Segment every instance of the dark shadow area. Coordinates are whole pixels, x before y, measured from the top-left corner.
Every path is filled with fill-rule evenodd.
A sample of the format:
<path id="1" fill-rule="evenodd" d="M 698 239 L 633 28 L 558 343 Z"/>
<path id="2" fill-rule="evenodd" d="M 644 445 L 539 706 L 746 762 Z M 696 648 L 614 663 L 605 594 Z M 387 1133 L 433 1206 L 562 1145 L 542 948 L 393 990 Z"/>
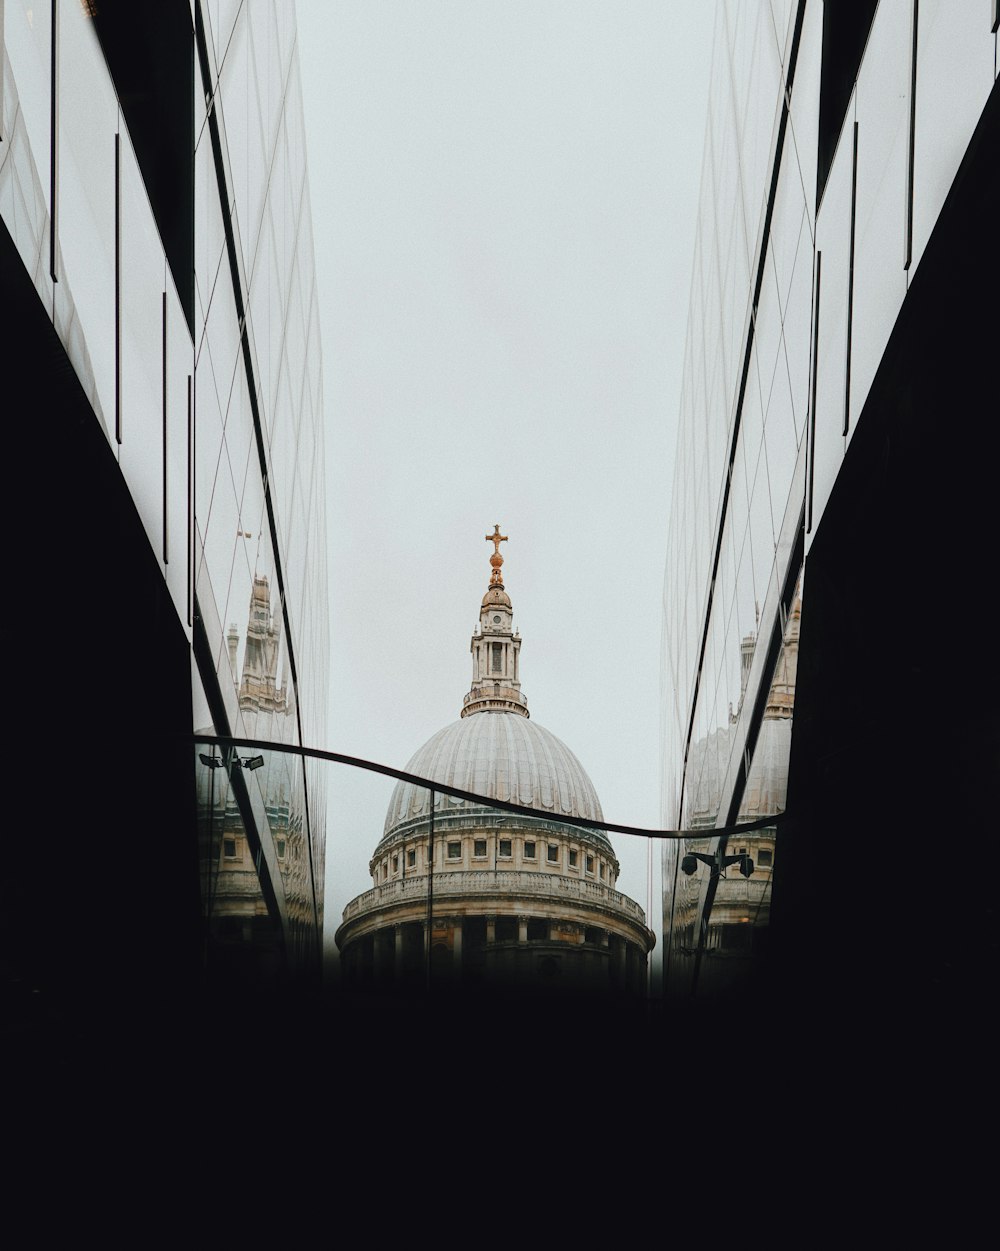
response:
<path id="1" fill-rule="evenodd" d="M 1000 772 L 1000 666 L 995 645 L 991 585 L 996 561 L 998 456 L 996 321 L 991 311 L 1000 285 L 1000 260 L 992 241 L 1000 207 L 1000 97 L 994 90 L 916 274 L 807 560 L 786 824 L 774 875 L 772 930 L 780 996 L 794 995 L 813 1045 L 835 1036 L 871 1049 L 903 1041 L 926 1059 L 939 1047 L 971 1057 L 991 1032 L 998 952 L 996 903 L 987 867 Z"/>
<path id="2" fill-rule="evenodd" d="M 192 755 L 190 652 L 160 571 L 111 450 L 6 231 L 0 224 L 6 482 L 0 495 L 7 550 L 2 573 L 8 596 L 0 624 L 5 661 L 3 758 L 7 780 L 9 834 L 0 917 L 0 979 L 10 1052 L 43 1067 L 86 1039 L 177 1011 L 197 986 L 201 952 Z"/>

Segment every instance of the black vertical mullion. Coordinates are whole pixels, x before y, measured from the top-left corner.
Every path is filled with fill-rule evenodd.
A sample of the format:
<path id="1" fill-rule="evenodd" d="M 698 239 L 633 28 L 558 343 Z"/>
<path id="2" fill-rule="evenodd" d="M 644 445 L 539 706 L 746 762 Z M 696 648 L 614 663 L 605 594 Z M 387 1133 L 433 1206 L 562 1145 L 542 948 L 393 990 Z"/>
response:
<path id="1" fill-rule="evenodd" d="M 58 281 L 56 260 L 57 254 L 58 216 L 57 212 L 58 130 L 58 0 L 51 0 L 50 59 L 50 227 L 49 270 L 53 283 Z"/>
<path id="2" fill-rule="evenodd" d="M 116 132 L 115 137 L 115 430 L 117 442 L 120 446 L 123 440 L 121 331 L 122 327 L 121 308 L 121 281 L 122 277 L 121 252 L 121 139 L 120 132 Z"/>
<path id="3" fill-rule="evenodd" d="M 859 125 L 855 120 L 853 135 L 853 152 L 851 202 L 849 264 L 847 314 L 847 335 L 844 412 L 842 433 L 847 436 L 850 425 L 850 402 L 852 346 L 854 277 L 855 263 L 856 210 Z"/>
<path id="4" fill-rule="evenodd" d="M 822 252 L 817 250 L 816 259 L 813 311 L 811 378 L 807 435 L 807 445 L 806 530 L 808 534 L 812 530 L 815 442 L 818 349 Z"/>
<path id="5" fill-rule="evenodd" d="M 190 373 L 187 377 L 187 521 L 186 537 L 187 571 L 186 583 L 187 595 L 187 625 L 192 626 L 193 574 L 193 485 L 194 439 L 192 392 L 192 378 Z"/>
<path id="6" fill-rule="evenodd" d="M 913 0 L 912 21 L 910 95 L 906 201 L 906 213 L 903 269 L 908 272 L 912 259 L 913 213 L 915 148 L 915 127 L 919 0 Z"/>
<path id="7" fill-rule="evenodd" d="M 162 549 L 164 565 L 169 562 L 168 550 L 168 346 L 167 323 L 167 294 L 165 290 L 162 294 L 162 466 L 162 524 L 163 528 Z"/>
<path id="8" fill-rule="evenodd" d="M 3 83 L 2 62 L 0 62 L 0 142 L 3 142 L 3 104 L 4 94 Z M 5 46 L 4 35 L 4 0 L 0 0 L 0 50 Z"/>

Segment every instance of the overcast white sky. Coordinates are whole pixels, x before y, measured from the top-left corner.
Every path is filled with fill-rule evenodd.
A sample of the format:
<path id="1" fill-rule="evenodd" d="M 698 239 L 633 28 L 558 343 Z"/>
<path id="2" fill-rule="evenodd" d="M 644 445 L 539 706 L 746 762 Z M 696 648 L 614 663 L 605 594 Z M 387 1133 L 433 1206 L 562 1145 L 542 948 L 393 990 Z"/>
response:
<path id="1" fill-rule="evenodd" d="M 659 666 L 663 569 L 707 101 L 714 5 L 671 0 L 299 0 L 297 10 L 321 321 L 329 470 L 328 516 L 332 583 L 332 693 L 328 748 L 401 767 L 436 730 L 457 719 L 471 676 L 470 639 L 489 576 L 487 532 L 502 526 L 505 582 L 522 638 L 521 677 L 531 716 L 575 751 L 597 788 L 607 820 L 651 828 L 659 824 Z M 345 902 L 370 886 L 367 861 L 381 833 L 391 783 L 331 768 L 327 850 L 326 936 L 331 940 Z M 647 841 L 615 835 L 622 889 L 647 907 Z M 655 848 L 652 924 L 659 925 L 659 847 Z"/>

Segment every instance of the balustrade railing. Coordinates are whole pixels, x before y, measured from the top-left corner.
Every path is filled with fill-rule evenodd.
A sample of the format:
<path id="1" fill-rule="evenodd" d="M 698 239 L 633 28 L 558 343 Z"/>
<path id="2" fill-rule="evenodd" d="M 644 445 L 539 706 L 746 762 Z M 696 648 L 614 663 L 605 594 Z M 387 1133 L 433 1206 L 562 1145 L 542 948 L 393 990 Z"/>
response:
<path id="1" fill-rule="evenodd" d="M 641 924 L 645 923 L 644 911 L 632 899 L 598 882 L 578 880 L 558 874 L 485 869 L 465 871 L 435 872 L 433 888 L 435 898 L 469 895 L 524 895 L 574 900 L 612 909 Z M 399 903 L 423 899 L 427 895 L 428 881 L 426 874 L 387 882 L 368 891 L 351 901 L 344 910 L 344 922 L 371 910 Z"/>

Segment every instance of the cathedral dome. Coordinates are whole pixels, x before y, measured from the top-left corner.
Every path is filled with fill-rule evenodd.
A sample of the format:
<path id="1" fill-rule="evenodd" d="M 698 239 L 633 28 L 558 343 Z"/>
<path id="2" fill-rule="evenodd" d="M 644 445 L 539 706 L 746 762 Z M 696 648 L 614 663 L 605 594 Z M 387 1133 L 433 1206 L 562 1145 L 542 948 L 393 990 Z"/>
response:
<path id="1" fill-rule="evenodd" d="M 538 819 L 513 814 L 509 819 L 515 824 L 570 818 L 586 821 L 603 821 L 602 810 L 594 786 L 574 753 L 559 738 L 529 719 L 526 699 L 521 691 L 519 668 L 520 635 L 511 631 L 510 600 L 500 579 L 499 544 L 506 540 L 498 526 L 487 540 L 494 542 L 491 581 L 482 602 L 479 625 L 471 641 L 473 668 L 471 689 L 464 698 L 460 719 L 436 733 L 408 760 L 406 772 L 439 784 L 538 810 Z M 428 788 L 401 781 L 395 787 L 386 816 L 381 844 L 402 830 L 425 824 L 430 816 Z M 488 807 L 438 792 L 434 811 L 451 827 L 481 820 Z M 611 845 L 602 832 L 592 831 L 589 836 L 611 851 Z"/>
<path id="2" fill-rule="evenodd" d="M 479 989 L 486 985 L 572 995 L 588 990 L 646 994 L 647 955 L 656 940 L 639 905 L 616 889 L 620 866 L 609 838 L 595 824 L 604 822 L 598 794 L 579 760 L 561 740 L 531 719 L 520 681 L 521 640 L 501 578 L 500 544 L 508 540 L 495 524 L 489 585 L 470 644 L 472 679 L 457 719 L 432 736 L 407 762 L 406 774 L 418 780 L 396 782 L 386 813 L 383 832 L 369 864 L 373 887 L 349 902 L 335 937 L 346 981 L 358 986 L 429 986 L 432 980 Z M 441 791 L 442 786 L 476 797 L 468 800 Z M 493 806 L 499 803 L 515 805 L 517 812 Z"/>
<path id="3" fill-rule="evenodd" d="M 541 817 L 556 820 L 567 816 L 585 820 L 604 820 L 596 790 L 578 759 L 563 742 L 535 722 L 514 712 L 482 712 L 447 725 L 419 749 L 405 766 L 407 772 L 463 790 L 538 809 Z M 403 825 L 429 817 L 429 790 L 401 781 L 395 787 L 386 815 L 384 838 Z M 481 812 L 482 807 L 447 795 L 437 795 L 436 810 L 446 813 Z"/>

